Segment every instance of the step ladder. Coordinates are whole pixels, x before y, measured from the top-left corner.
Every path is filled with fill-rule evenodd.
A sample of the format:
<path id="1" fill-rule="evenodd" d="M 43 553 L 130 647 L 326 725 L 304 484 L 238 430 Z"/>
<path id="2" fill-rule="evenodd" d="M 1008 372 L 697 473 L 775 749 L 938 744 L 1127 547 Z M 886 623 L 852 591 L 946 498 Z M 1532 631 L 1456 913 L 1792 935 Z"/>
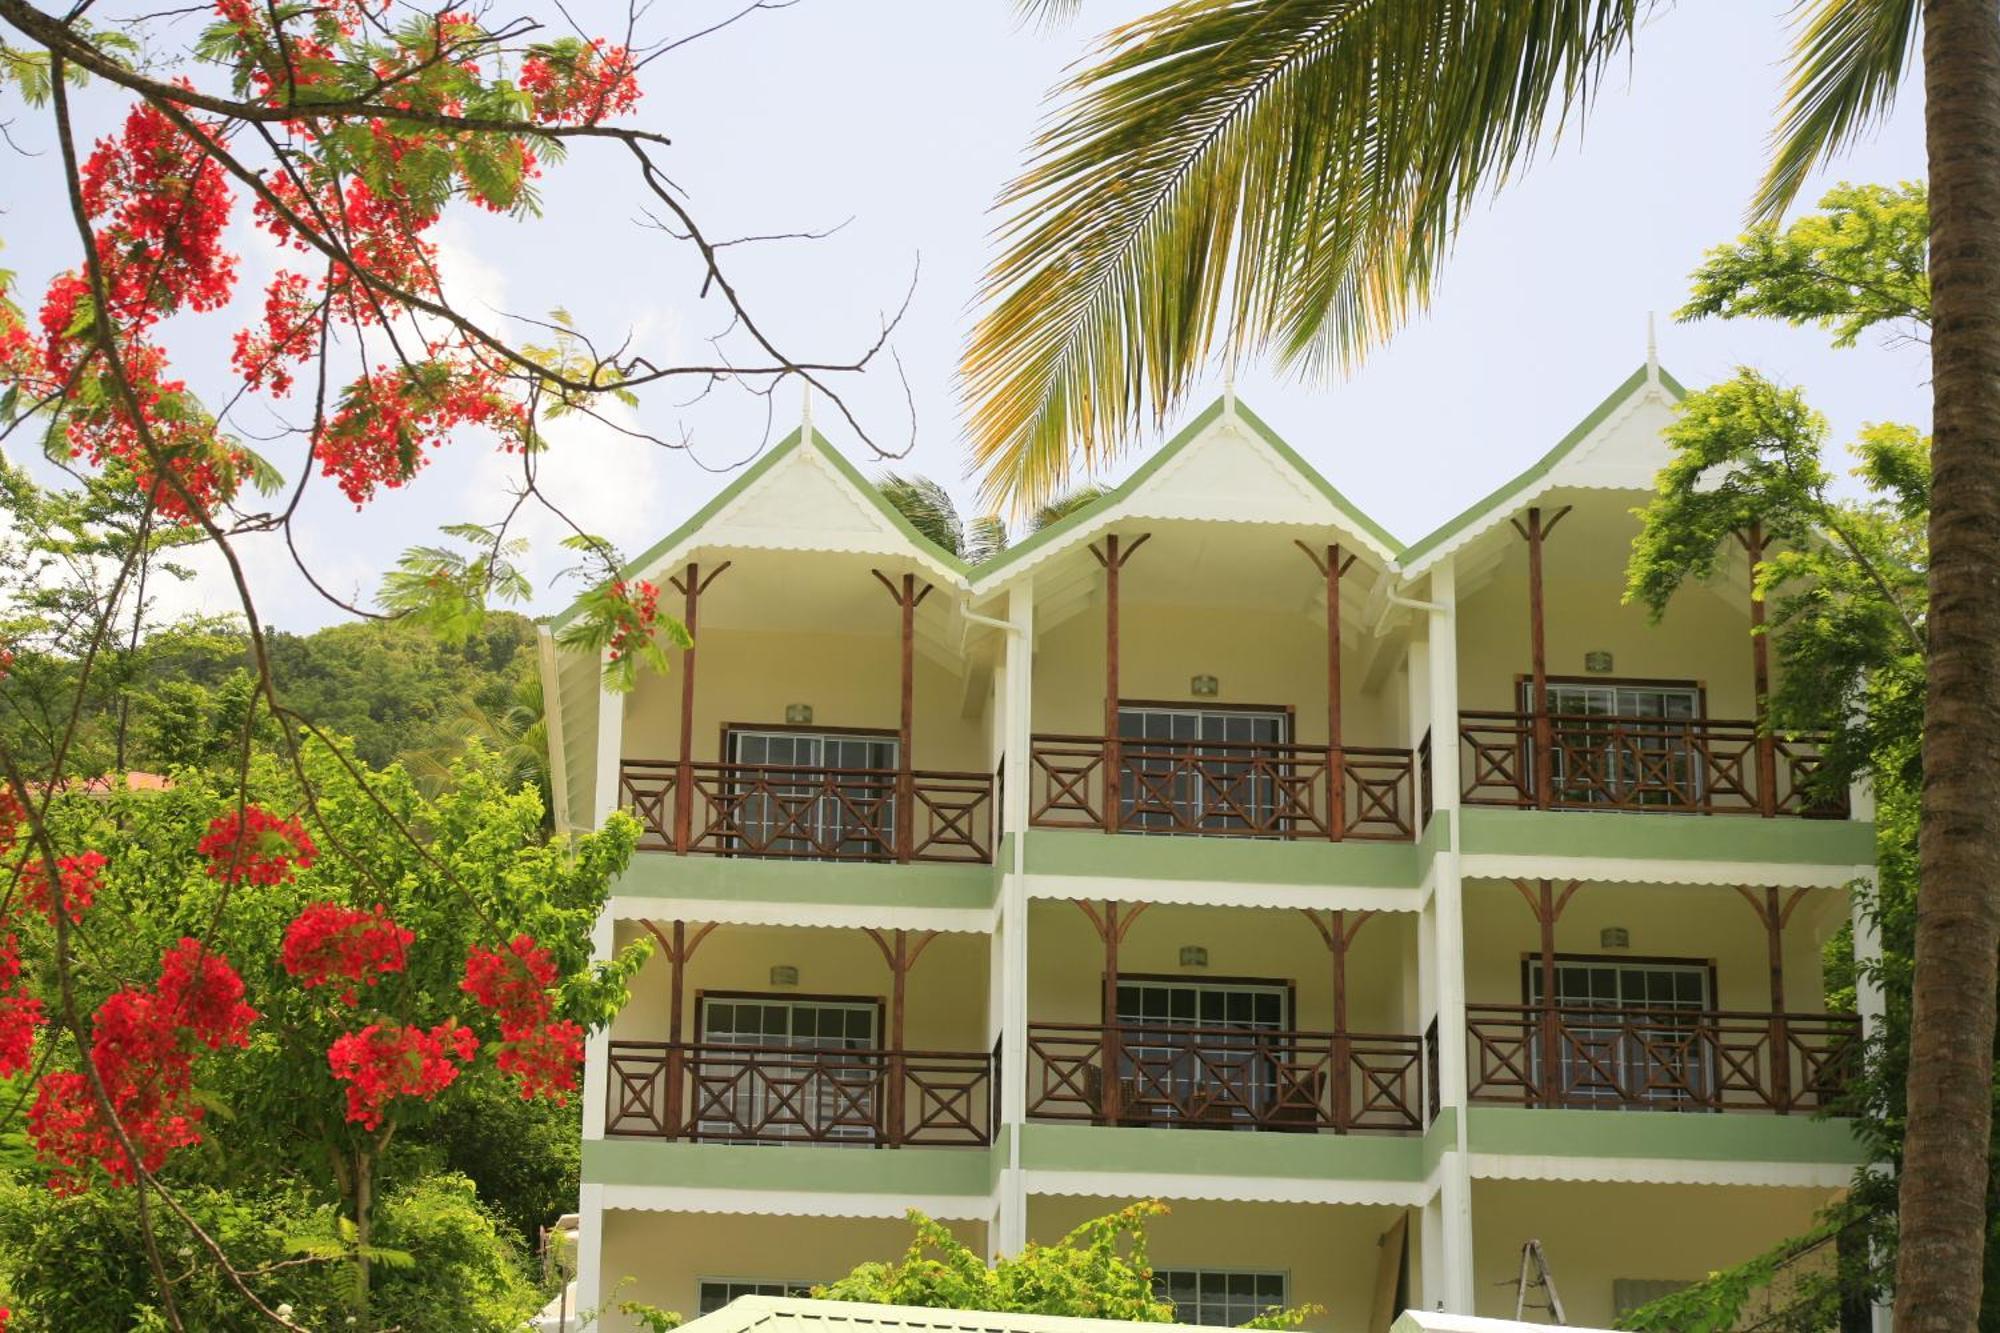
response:
<path id="1" fill-rule="evenodd" d="M 1533 1309 L 1545 1311 L 1549 1317 L 1548 1323 L 1560 1326 L 1567 1324 L 1565 1312 L 1549 1265 L 1539 1240 L 1531 1238 L 1522 1246 L 1514 1318 L 1520 1322 L 1526 1310 Z M 1529 1302 L 1530 1291 L 1538 1289 L 1546 1297 L 1542 1302 Z"/>

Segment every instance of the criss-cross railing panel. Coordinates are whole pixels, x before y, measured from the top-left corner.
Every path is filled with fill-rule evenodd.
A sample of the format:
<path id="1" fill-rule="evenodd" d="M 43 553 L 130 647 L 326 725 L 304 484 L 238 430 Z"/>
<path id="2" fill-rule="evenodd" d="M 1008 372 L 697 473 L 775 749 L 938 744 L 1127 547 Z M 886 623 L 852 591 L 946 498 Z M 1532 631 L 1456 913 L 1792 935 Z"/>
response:
<path id="1" fill-rule="evenodd" d="M 741 1143 L 825 1143 L 869 1146 L 936 1145 L 980 1146 L 991 1142 L 993 1054 L 865 1049 L 818 1050 L 718 1044 L 615 1041 L 610 1044 L 611 1087 L 606 1120 L 606 1134 Z M 669 1087 L 679 1081 L 678 1117 L 670 1109 Z"/>
<path id="2" fill-rule="evenodd" d="M 1031 1119 L 1150 1126 L 1302 1132 L 1409 1132 L 1421 1128 L 1424 1055 L 1421 1040 L 1415 1036 L 1142 1025 L 1033 1024 L 1029 1027 L 1027 1113 Z"/>
<path id="3" fill-rule="evenodd" d="M 1861 1048 L 1861 1022 L 1852 1014 L 1766 1014 L 1701 1010 L 1477 1005 L 1467 1007 L 1469 1092 L 1473 1101 L 1534 1106 L 1685 1111 L 1746 1111 L 1810 1113 L 1836 1106 L 1855 1075 Z"/>
<path id="4" fill-rule="evenodd" d="M 1548 808 L 1754 815 L 1763 812 L 1756 724 L 1741 720 L 1637 718 L 1551 714 L 1549 718 Z M 1527 713 L 1467 711 L 1459 715 L 1463 795 L 1465 804 L 1537 807 L 1535 719 Z M 1835 818 L 1846 817 L 1846 801 L 1807 795 L 1811 779 L 1820 764 L 1821 737 L 1771 737 L 1771 809 L 1775 814 Z"/>
<path id="5" fill-rule="evenodd" d="M 1122 832 L 1277 839 L 1410 840 L 1416 825 L 1415 761 L 1409 750 L 1375 747 L 1346 747 L 1336 755 L 1326 747 L 1267 742 L 1173 741 L 1046 735 L 1033 737 L 1030 759 L 1030 823 L 1041 828 L 1099 828 Z"/>
<path id="6" fill-rule="evenodd" d="M 686 852 L 764 858 L 888 862 L 900 859 L 896 813 L 902 776 L 894 769 L 859 769 L 701 762 L 689 765 L 691 806 Z M 909 775 L 912 816 L 907 859 L 915 861 L 991 862 L 994 778 L 989 774 L 918 770 Z M 675 850 L 679 767 L 674 761 L 626 760 L 620 765 L 620 805 L 632 811 L 642 824 L 641 850 Z"/>

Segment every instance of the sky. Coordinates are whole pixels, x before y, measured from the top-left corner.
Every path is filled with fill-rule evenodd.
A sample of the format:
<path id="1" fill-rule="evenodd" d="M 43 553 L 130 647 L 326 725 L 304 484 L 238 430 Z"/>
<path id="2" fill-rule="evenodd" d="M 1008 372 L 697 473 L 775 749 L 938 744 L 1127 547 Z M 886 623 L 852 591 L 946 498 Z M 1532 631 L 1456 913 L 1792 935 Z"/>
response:
<path id="1" fill-rule="evenodd" d="M 1632 64 L 1617 67 L 1588 120 L 1469 220 L 1428 311 L 1344 380 L 1302 380 L 1247 357 L 1237 367 L 1237 394 L 1355 502 L 1404 541 L 1416 539 L 1536 459 L 1644 359 L 1649 312 L 1657 314 L 1661 362 L 1690 387 L 1711 383 L 1743 364 L 1805 389 L 1843 443 L 1872 420 L 1929 421 L 1923 353 L 1875 342 L 1836 352 L 1823 333 L 1750 322 L 1677 324 L 1670 319 L 1704 250 L 1735 237 L 1762 167 L 1789 34 L 1783 0 L 1730 4 L 1664 6 L 1642 32 Z M 941 479 L 971 506 L 955 371 L 990 248 L 991 200 L 1020 165 L 1055 84 L 1103 30 L 1150 7 L 1121 0 L 1086 0 L 1078 17 L 1053 29 L 1021 24 L 1008 0 L 795 0 L 676 50 L 647 68 L 638 122 L 674 139 L 660 158 L 710 237 L 829 231 L 823 237 L 731 248 L 728 269 L 758 321 L 795 359 L 844 360 L 867 346 L 908 295 L 887 359 L 841 389 L 867 440 L 818 402 L 813 423 L 871 475 L 888 466 Z M 463 210 L 439 229 L 447 288 L 464 309 L 496 320 L 564 309 L 603 346 L 628 342 L 657 361 L 699 359 L 724 317 L 683 247 L 647 224 L 644 192 L 622 147 L 583 143 L 542 178 L 543 216 L 524 222 Z M 722 392 L 685 407 L 657 389 L 607 424 L 574 421 L 554 427 L 541 481 L 578 524 L 635 553 L 672 529 L 799 420 L 801 395 L 790 385 L 769 401 Z M 411 485 L 356 513 L 324 479 L 309 486 L 298 528 L 300 551 L 329 590 L 365 602 L 396 555 L 448 522 L 498 519 L 516 461 L 471 437 L 443 449 Z M 21 156 L 0 151 L 0 260 L 34 294 L 74 249 L 61 212 L 47 207 L 54 144 L 44 118 L 0 99 Z M 237 306 L 175 336 L 174 361 L 198 391 L 224 382 L 228 332 L 244 321 L 279 257 L 241 210 L 231 232 L 245 256 Z M 300 631 L 348 617 L 305 585 L 276 538 L 259 538 L 243 547 L 260 610 L 269 623 Z M 1804 192 L 1807 204 L 1837 180 L 1893 182 L 1922 176 L 1922 124 L 1909 96 L 1893 119 Z M 534 614 L 558 612 L 578 593 L 555 519 L 528 517 Z M 656 3 L 641 33 L 664 38 L 698 30 L 742 3 Z M 210 565 L 165 597 L 166 612 L 231 609 L 235 597 Z M 124 109 L 99 84 L 81 111 L 91 134 L 110 128 Z M 622 27 L 623 4 L 572 0 L 579 23 Z M 1197 414 L 1222 388 L 1212 375 L 1168 429 Z M 1104 478 L 1116 481 L 1160 441 L 1147 437 Z M 255 408 L 243 428 L 270 433 L 277 419 Z M 518 0 L 494 12 L 537 12 L 540 0 Z"/>

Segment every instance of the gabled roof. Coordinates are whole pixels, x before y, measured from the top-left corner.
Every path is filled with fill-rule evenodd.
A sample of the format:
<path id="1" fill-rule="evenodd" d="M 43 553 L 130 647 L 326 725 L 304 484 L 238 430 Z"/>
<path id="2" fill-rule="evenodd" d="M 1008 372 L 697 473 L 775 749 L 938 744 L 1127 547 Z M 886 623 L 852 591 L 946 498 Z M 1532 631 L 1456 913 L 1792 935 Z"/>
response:
<path id="1" fill-rule="evenodd" d="M 1312 525 L 1333 523 L 1358 540 L 1384 567 L 1393 565 L 1398 541 L 1345 497 L 1243 403 L 1219 398 L 1105 496 L 1003 551 L 971 572 L 976 591 L 984 592 L 1099 530 L 1106 522 L 1123 516 Z"/>
<path id="2" fill-rule="evenodd" d="M 909 556 L 943 580 L 963 586 L 968 568 L 963 561 L 922 535 L 847 459 L 817 432 L 801 427 L 736 477 L 690 518 L 621 569 L 621 578 L 645 578 L 678 563 L 684 554 L 699 547 L 840 551 Z M 558 631 L 578 614 L 579 604 L 573 604 L 550 622 Z"/>
<path id="3" fill-rule="evenodd" d="M 683 1326 L 684 1333 L 832 1333 L 885 1333 L 902 1328 L 922 1333 L 1142 1333 L 1176 1333 L 1177 1329 L 1192 1332 L 1194 1326 L 1019 1313 L 981 1312 L 790 1297 L 744 1296 Z"/>
<path id="4" fill-rule="evenodd" d="M 1414 576 L 1443 555 L 1466 544 L 1502 522 L 1545 491 L 1567 488 L 1652 490 L 1654 477 L 1665 461 L 1657 430 L 1644 427 L 1620 431 L 1636 408 L 1650 401 L 1668 410 L 1686 396 L 1686 389 L 1661 367 L 1641 365 L 1537 461 L 1477 503 L 1401 551 L 1398 559 L 1406 575 Z"/>

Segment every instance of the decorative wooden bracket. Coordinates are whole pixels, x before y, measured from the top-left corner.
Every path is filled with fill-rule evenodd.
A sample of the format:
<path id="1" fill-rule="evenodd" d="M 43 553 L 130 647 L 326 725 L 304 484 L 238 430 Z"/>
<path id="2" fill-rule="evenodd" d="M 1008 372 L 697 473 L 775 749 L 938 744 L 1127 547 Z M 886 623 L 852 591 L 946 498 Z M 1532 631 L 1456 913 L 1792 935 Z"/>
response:
<path id="1" fill-rule="evenodd" d="M 1538 923 L 1552 929 L 1565 909 L 1570 899 L 1582 885 L 1582 881 L 1571 881 L 1558 898 L 1553 895 L 1552 881 L 1540 880 L 1537 887 L 1531 887 L 1525 881 L 1510 881 L 1521 895 Z"/>
<path id="2" fill-rule="evenodd" d="M 1541 518 L 1540 507 L 1531 507 L 1528 514 L 1529 522 L 1525 527 L 1519 518 L 1510 519 L 1510 524 L 1523 539 L 1533 543 L 1549 537 L 1563 518 L 1571 512 L 1573 506 L 1566 505 L 1545 520 Z"/>
<path id="3" fill-rule="evenodd" d="M 700 576 L 698 564 L 690 562 L 685 575 L 674 575 L 669 577 L 669 585 L 686 596 L 697 598 L 724 572 L 733 565 L 733 561 L 724 561 L 704 577 Z"/>
<path id="4" fill-rule="evenodd" d="M 1101 551 L 1095 543 L 1090 544 L 1087 548 L 1100 565 L 1107 569 L 1121 569 L 1134 553 L 1150 539 L 1152 533 L 1145 533 L 1130 542 L 1121 552 L 1117 534 L 1108 534 L 1105 541 L 1105 548 Z"/>

